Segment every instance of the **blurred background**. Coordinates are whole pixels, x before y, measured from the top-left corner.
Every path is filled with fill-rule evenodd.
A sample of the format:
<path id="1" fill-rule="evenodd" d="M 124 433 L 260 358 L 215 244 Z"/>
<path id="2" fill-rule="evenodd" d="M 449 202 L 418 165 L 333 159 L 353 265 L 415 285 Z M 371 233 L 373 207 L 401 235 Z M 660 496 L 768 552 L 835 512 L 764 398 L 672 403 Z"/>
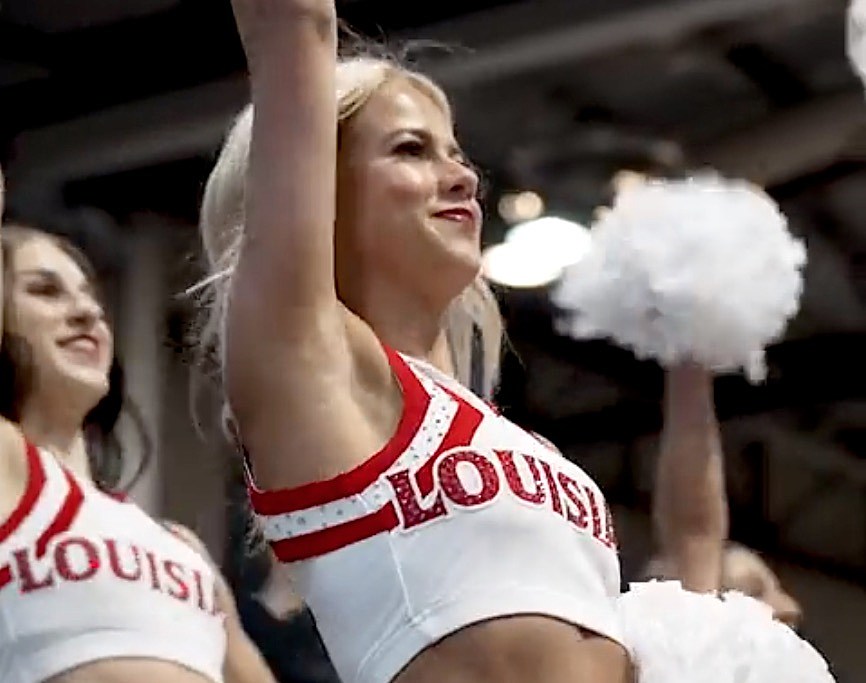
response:
<path id="1" fill-rule="evenodd" d="M 489 257 L 508 322 L 511 346 L 499 399 L 509 415 L 548 437 L 596 477 L 614 506 L 626 578 L 635 577 L 650 551 L 649 494 L 660 419 L 661 370 L 603 342 L 575 342 L 557 334 L 547 293 L 558 269 L 541 260 L 556 237 L 589 221 L 594 208 L 609 199 L 611 175 L 622 169 L 667 173 L 706 166 L 762 184 L 784 206 L 794 233 L 805 238 L 810 253 L 802 308 L 786 339 L 769 352 L 770 378 L 758 387 L 735 375 L 717 381 L 717 402 L 727 455 L 733 538 L 760 550 L 806 609 L 804 630 L 849 681 L 866 677 L 866 388 L 866 98 L 845 56 L 845 0 L 574 0 L 391 2 L 348 0 L 337 5 L 341 14 L 358 32 L 385 40 L 436 78 L 454 99 L 460 138 L 486 178 L 485 246 L 496 247 L 519 225 L 523 244 L 537 246 L 519 261 Z M 182 292 L 201 275 L 195 222 L 203 184 L 230 119 L 247 100 L 244 63 L 227 0 L 5 0 L 0 7 L 0 158 L 8 177 L 8 215 L 70 235 L 94 259 L 108 284 L 131 393 L 143 414 L 155 452 L 132 494 L 150 512 L 185 522 L 203 536 L 235 582 L 243 582 L 244 531 L 237 463 L 215 426 L 218 402 L 214 392 L 191 392 L 190 335 L 195 332 L 194 302 Z"/>

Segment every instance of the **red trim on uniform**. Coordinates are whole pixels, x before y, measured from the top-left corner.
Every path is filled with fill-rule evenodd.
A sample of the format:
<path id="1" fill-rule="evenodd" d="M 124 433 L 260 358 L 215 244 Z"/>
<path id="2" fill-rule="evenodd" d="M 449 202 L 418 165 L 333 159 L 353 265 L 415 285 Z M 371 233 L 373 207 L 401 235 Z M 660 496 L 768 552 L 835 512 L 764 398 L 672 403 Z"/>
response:
<path id="1" fill-rule="evenodd" d="M 365 540 L 380 533 L 391 531 L 398 526 L 399 520 L 393 503 L 389 502 L 381 509 L 358 519 L 299 536 L 272 542 L 271 546 L 278 559 L 283 562 L 293 562 L 319 556 Z M 458 404 L 457 412 L 440 446 L 418 471 L 416 477 L 421 494 L 426 496 L 432 491 L 434 483 L 434 467 L 439 455 L 451 449 L 469 444 L 483 419 L 483 413 L 450 390 L 444 389 Z"/>
<path id="2" fill-rule="evenodd" d="M 11 583 L 13 578 L 11 568 L 9 565 L 7 565 L 0 568 L 0 590 L 1 590 L 10 583 Z"/>
<path id="3" fill-rule="evenodd" d="M 542 435 L 534 431 L 527 432 L 534 438 L 542 445 L 557 454 L 562 455 L 560 449 L 551 441 Z"/>
<path id="4" fill-rule="evenodd" d="M 282 562 L 286 563 L 304 560 L 329 553 L 398 527 L 399 521 L 394 505 L 390 502 L 378 511 L 357 519 L 317 531 L 287 539 L 271 542 L 271 547 L 276 557 Z"/>
<path id="5" fill-rule="evenodd" d="M 399 383 L 403 396 L 403 411 L 395 433 L 380 451 L 352 469 L 327 480 L 312 482 L 295 488 L 267 491 L 256 488 L 254 482 L 248 480 L 247 487 L 253 509 L 260 515 L 270 515 L 283 514 L 321 505 L 360 493 L 387 471 L 408 448 L 421 426 L 429 405 L 430 397 L 417 377 L 397 352 L 383 345 L 391 368 Z"/>
<path id="6" fill-rule="evenodd" d="M 47 550 L 48 545 L 52 539 L 68 530 L 74 521 L 83 503 L 84 497 L 81 487 L 70 472 L 64 469 L 69 489 L 62 506 L 54 519 L 37 540 L 36 547 L 36 557 L 42 557 Z"/>
<path id="7" fill-rule="evenodd" d="M 6 541 L 22 523 L 31 512 L 44 488 L 46 477 L 38 450 L 30 442 L 25 442 L 25 446 L 28 471 L 25 489 L 16 507 L 0 527 L 0 543 Z"/>
<path id="8" fill-rule="evenodd" d="M 439 456 L 452 449 L 469 446 L 475 434 L 483 419 L 483 413 L 458 395 L 449 389 L 442 387 L 457 403 L 458 407 L 456 414 L 444 438 L 436 452 L 418 469 L 416 476 L 417 485 L 421 496 L 427 496 L 434 490 L 434 468 Z"/>

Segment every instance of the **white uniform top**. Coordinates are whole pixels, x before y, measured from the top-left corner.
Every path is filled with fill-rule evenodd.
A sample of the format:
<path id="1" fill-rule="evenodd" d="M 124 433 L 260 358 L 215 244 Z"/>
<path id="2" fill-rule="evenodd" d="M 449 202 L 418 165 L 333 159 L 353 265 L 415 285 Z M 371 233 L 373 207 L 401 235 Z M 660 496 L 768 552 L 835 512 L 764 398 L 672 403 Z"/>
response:
<path id="1" fill-rule="evenodd" d="M 0 527 L 0 682 L 5 683 L 40 683 L 67 670 L 92 662 L 118 657 L 155 659 L 177 663 L 220 683 L 226 647 L 223 617 L 215 608 L 215 575 L 204 559 L 133 504 L 115 499 L 68 471 L 51 455 L 28 444 L 26 452 L 29 472 L 26 488 L 15 510 Z"/>
<path id="2" fill-rule="evenodd" d="M 621 641 L 614 601 L 620 592 L 619 562 L 610 514 L 600 490 L 581 469 L 539 439 L 508 421 L 468 390 L 428 364 L 386 349 L 393 370 L 402 388 L 405 408 L 395 435 L 383 449 L 352 470 L 334 478 L 288 490 L 260 491 L 249 481 L 251 501 L 277 557 L 291 566 L 296 587 L 311 608 L 342 683 L 385 683 L 392 680 L 421 650 L 467 625 L 505 615 L 543 613 Z"/>

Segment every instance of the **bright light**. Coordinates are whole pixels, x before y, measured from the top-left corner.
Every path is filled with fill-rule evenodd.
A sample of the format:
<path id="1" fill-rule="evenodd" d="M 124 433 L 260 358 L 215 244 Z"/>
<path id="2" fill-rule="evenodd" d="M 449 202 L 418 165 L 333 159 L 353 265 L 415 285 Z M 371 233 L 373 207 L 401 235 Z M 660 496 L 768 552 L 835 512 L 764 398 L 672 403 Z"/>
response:
<path id="1" fill-rule="evenodd" d="M 540 254 L 563 267 L 576 263 L 584 255 L 590 244 L 590 233 L 585 227 L 575 222 L 552 216 L 548 216 L 516 225 L 506 233 L 506 242 L 513 243 L 536 254 Z"/>
<path id="2" fill-rule="evenodd" d="M 498 210 L 501 217 L 507 222 L 512 224 L 539 218 L 543 213 L 545 208 L 543 199 L 535 192 L 527 191 L 522 192 L 505 194 L 501 197 L 498 204 Z"/>
<path id="3" fill-rule="evenodd" d="M 532 288 L 544 286 L 556 280 L 561 272 L 561 268 L 557 265 L 543 259 L 534 258 L 526 253 L 517 245 L 506 242 L 486 248 L 482 256 L 483 269 L 486 277 L 492 281 L 510 288 Z"/>
<path id="4" fill-rule="evenodd" d="M 579 261 L 591 246 L 590 232 L 581 224 L 554 217 L 545 217 L 514 226 L 507 234 L 504 243 L 492 246 L 483 254 L 483 267 L 486 277 L 499 284 L 514 288 L 525 288 L 540 287 L 554 282 L 566 267 Z"/>

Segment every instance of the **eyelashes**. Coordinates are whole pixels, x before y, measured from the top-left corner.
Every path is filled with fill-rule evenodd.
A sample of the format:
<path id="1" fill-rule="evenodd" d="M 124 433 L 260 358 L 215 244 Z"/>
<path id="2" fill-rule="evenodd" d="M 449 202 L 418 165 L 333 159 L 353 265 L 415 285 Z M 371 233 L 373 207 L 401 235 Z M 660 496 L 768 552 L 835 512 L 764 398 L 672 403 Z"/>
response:
<path id="1" fill-rule="evenodd" d="M 435 154 L 429 144 L 423 142 L 419 140 L 410 140 L 398 144 L 394 149 L 394 153 L 400 156 L 406 156 L 416 158 L 433 158 Z M 475 170 L 474 166 L 468 160 L 463 153 L 458 150 L 451 153 L 449 158 L 467 168 Z"/>
<path id="2" fill-rule="evenodd" d="M 427 150 L 425 144 L 419 141 L 409 141 L 398 144 L 393 151 L 399 156 L 406 156 L 416 158 L 422 158 L 427 155 Z"/>

